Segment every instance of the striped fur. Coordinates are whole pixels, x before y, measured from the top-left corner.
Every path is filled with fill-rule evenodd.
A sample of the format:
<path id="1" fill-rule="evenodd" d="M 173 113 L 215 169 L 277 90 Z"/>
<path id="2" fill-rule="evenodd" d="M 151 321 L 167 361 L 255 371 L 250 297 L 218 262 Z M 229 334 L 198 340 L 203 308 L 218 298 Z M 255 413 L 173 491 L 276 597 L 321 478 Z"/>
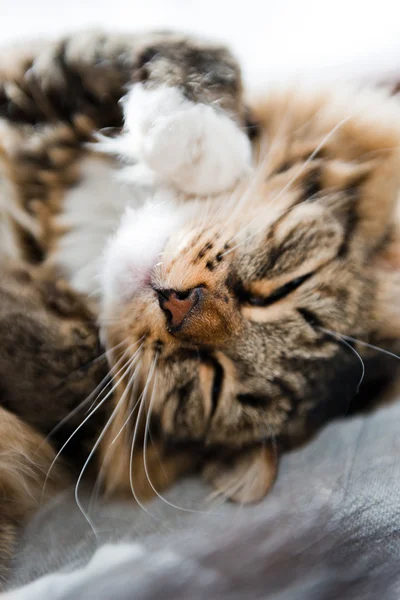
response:
<path id="1" fill-rule="evenodd" d="M 67 231 L 60 218 L 68 189 L 80 189 L 84 159 L 90 152 L 85 145 L 102 127 L 113 128 L 118 137 L 123 124 L 119 100 L 131 84 L 180 86 L 190 101 L 219 107 L 241 127 L 247 124 L 239 71 L 235 60 L 225 49 L 170 34 L 129 37 L 82 34 L 3 56 L 0 71 L 0 253 L 5 265 L 0 292 L 4 300 L 0 312 L 3 335 L 1 356 L 0 423 L 8 435 L 0 437 L 4 456 L 15 455 L 15 471 L 0 455 L 0 486 L 4 487 L 7 508 L 15 497 L 22 499 L 20 514 L 4 509 L 0 527 L 0 555 L 7 559 L 16 525 L 37 505 L 39 488 L 55 450 L 42 439 L 107 376 L 100 354 L 95 320 L 100 317 L 102 338 L 111 349 L 111 370 L 132 354 L 131 345 L 141 345 L 138 373 L 132 392 L 122 381 L 84 441 L 92 443 L 100 434 L 99 462 L 105 493 L 127 493 L 133 480 L 140 500 L 149 496 L 148 473 L 158 489 L 167 486 L 184 470 L 201 467 L 220 493 L 246 503 L 263 497 L 275 478 L 278 453 L 304 440 L 331 417 L 348 412 L 357 393 L 365 360 L 365 381 L 386 379 L 394 374 L 394 364 L 380 360 L 380 354 L 362 343 L 396 349 L 400 328 L 398 305 L 400 254 L 397 207 L 400 182 L 400 106 L 384 90 L 271 91 L 261 103 L 252 102 L 252 119 L 259 134 L 253 141 L 256 164 L 252 176 L 225 197 L 198 200 L 200 209 L 189 225 L 170 234 L 163 250 L 163 260 L 151 272 L 151 282 L 120 304 L 102 322 L 97 305 L 61 280 L 55 257 Z M 155 288 L 198 291 L 200 299 L 181 328 L 173 328 L 166 312 L 161 311 Z M 146 411 L 132 411 L 134 403 L 146 391 L 142 405 L 152 408 L 152 439 L 158 445 L 149 451 L 149 472 L 142 466 Z M 24 352 L 24 383 L 11 358 L 15 347 Z M 132 432 L 136 431 L 139 449 L 131 461 Z M 23 267 L 14 268 L 10 261 L 19 260 Z M 60 471 L 54 483 L 65 480 Z M 109 427 L 101 433 L 111 413 Z"/>

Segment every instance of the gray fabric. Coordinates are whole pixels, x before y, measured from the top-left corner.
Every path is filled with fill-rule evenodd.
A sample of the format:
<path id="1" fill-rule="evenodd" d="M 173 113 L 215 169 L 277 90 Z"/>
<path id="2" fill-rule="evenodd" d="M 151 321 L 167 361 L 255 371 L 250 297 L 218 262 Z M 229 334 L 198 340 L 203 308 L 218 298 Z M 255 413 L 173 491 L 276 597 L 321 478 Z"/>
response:
<path id="1" fill-rule="evenodd" d="M 97 540 L 76 505 L 72 494 L 66 494 L 41 512 L 26 529 L 14 567 L 13 585 L 26 582 L 45 572 L 87 561 L 96 546 L 110 540 L 139 540 L 146 550 L 144 555 L 105 574 L 101 572 L 88 589 L 81 589 L 70 598 L 112 600 L 171 598 L 275 598 L 280 600 L 349 599 L 400 599 L 400 434 L 400 404 L 391 404 L 370 415 L 332 423 L 309 445 L 284 457 L 275 487 L 262 504 L 246 507 L 228 504 L 210 509 L 205 499 L 211 490 L 197 480 L 188 480 L 178 485 L 166 495 L 169 501 L 184 507 L 202 511 L 198 513 L 177 510 L 157 499 L 147 506 L 149 514 L 134 505 L 114 503 L 96 507 L 91 516 L 98 536 Z M 171 550 L 176 558 L 170 561 Z"/>

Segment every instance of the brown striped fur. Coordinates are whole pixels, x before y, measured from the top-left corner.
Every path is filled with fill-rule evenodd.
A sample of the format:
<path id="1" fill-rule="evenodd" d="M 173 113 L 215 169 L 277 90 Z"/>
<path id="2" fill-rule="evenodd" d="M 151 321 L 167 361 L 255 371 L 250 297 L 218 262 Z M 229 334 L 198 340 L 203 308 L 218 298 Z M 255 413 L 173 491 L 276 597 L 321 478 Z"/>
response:
<path id="1" fill-rule="evenodd" d="M 45 491 L 43 486 L 46 475 L 55 456 L 54 450 L 48 442 L 30 426 L 15 415 L 0 407 L 0 487 L 1 503 L 0 526 L 0 587 L 7 577 L 7 570 L 12 554 L 19 525 L 30 515 L 39 508 L 40 504 L 68 483 L 68 476 L 58 464 L 49 476 Z"/>
<path id="2" fill-rule="evenodd" d="M 196 442 L 206 457 L 215 447 L 215 468 L 206 467 L 206 475 L 229 496 L 249 502 L 247 477 L 240 485 L 239 477 L 250 470 L 259 484 L 252 499 L 259 499 L 275 478 L 278 451 L 302 442 L 327 420 L 350 411 L 359 387 L 365 362 L 364 390 L 371 386 L 371 380 L 394 376 L 397 370 L 395 360 L 383 360 L 380 353 L 362 345 L 363 341 L 393 351 L 398 345 L 400 319 L 396 306 L 399 289 L 397 207 L 400 185 L 400 106 L 383 91 L 302 92 L 298 89 L 274 94 L 253 109 L 262 134 L 259 143 L 259 167 L 253 179 L 229 202 L 211 212 L 207 222 L 194 223 L 191 242 L 178 255 L 179 234 L 168 243 L 154 281 L 160 286 L 181 291 L 201 287 L 201 301 L 177 331 L 169 327 L 153 293 L 145 290 L 128 303 L 108 328 L 111 343 L 119 343 L 129 334 L 121 353 L 133 342 L 145 338 L 142 367 L 143 387 L 155 356 L 157 385 L 152 412 L 165 441 Z M 129 412 L 131 405 L 123 384 L 115 402 L 123 402 L 107 436 L 113 440 Z M 113 446 L 114 456 L 129 453 L 129 440 L 120 435 Z M 280 298 L 279 291 L 303 275 L 304 283 Z M 245 452 L 259 468 L 241 467 Z M 253 306 L 249 300 L 253 295 L 266 299 L 263 306 Z M 119 488 L 128 489 L 129 468 L 121 478 Z M 232 218 L 236 205 L 247 198 L 238 214 Z M 361 344 L 346 341 L 342 336 L 358 338 Z M 250 235 L 236 235 L 247 225 Z M 265 453 L 265 444 L 275 450 Z M 260 443 L 258 453 L 251 448 Z"/>
<path id="3" fill-rule="evenodd" d="M 148 87 L 159 84 L 180 85 L 188 99 L 209 103 L 216 102 L 238 120 L 245 119 L 240 73 L 237 62 L 224 47 L 170 33 L 157 33 L 132 36 L 106 35 L 101 32 L 85 32 L 58 41 L 24 45 L 1 53 L 0 60 L 0 255 L 2 262 L 0 277 L 0 407 L 0 429 L 7 428 L 7 436 L 0 436 L 15 463 L 13 468 L 2 449 L 0 457 L 0 564 L 4 574 L 12 549 L 16 529 L 38 504 L 45 475 L 55 455 L 85 416 L 91 394 L 101 382 L 107 382 L 107 365 L 99 342 L 94 305 L 75 292 L 49 264 L 48 258 L 63 233 L 55 218 L 62 209 L 64 192 L 69 186 L 79 184 L 79 166 L 85 152 L 84 143 L 93 140 L 93 133 L 105 127 L 120 129 L 122 124 L 119 101 L 129 84 L 146 79 Z M 110 411 L 111 399 L 70 441 L 61 455 L 71 468 L 82 466 Z M 165 479 L 174 480 L 189 461 L 174 454 L 155 481 L 157 486 L 166 487 Z M 47 489 L 49 493 L 69 481 L 56 460 Z M 150 491 L 139 454 L 134 463 L 141 472 L 138 497 L 148 497 Z M 149 464 L 159 465 L 158 454 L 150 453 Z M 11 508 L 17 500 L 21 510 Z"/>
<path id="4" fill-rule="evenodd" d="M 121 345 L 111 361 L 112 367 L 126 348 L 121 342 L 145 339 L 138 392 L 143 388 L 153 360 L 157 356 L 157 388 L 151 380 L 148 395 L 155 389 L 152 432 L 156 445 L 148 450 L 149 472 L 156 488 L 161 490 L 187 469 L 203 466 L 205 475 L 222 494 L 243 502 L 260 499 L 274 482 L 279 452 L 304 440 L 331 417 L 347 412 L 357 392 L 361 371 L 357 350 L 366 363 L 366 381 L 393 376 L 395 364 L 381 361 L 378 353 L 362 345 L 343 343 L 340 336 L 349 336 L 394 350 L 400 334 L 399 291 L 400 244 L 398 210 L 400 162 L 400 107 L 384 92 L 302 92 L 298 89 L 271 93 L 260 103 L 253 102 L 252 119 L 260 133 L 253 143 L 258 165 L 255 176 L 226 203 L 211 210 L 208 222 L 195 223 L 191 245 L 178 256 L 171 238 L 159 279 L 175 290 L 202 286 L 202 301 L 179 331 L 172 331 L 153 294 L 139 295 L 108 327 L 109 342 Z M 228 51 L 175 35 L 112 36 L 83 34 L 3 55 L 0 70 L 0 252 L 3 259 L 0 290 L 0 446 L 0 486 L 3 491 L 0 522 L 0 564 L 10 556 L 16 526 L 37 506 L 43 480 L 55 452 L 83 418 L 78 410 L 51 446 L 44 437 L 87 397 L 108 373 L 97 336 L 96 308 L 69 287 L 47 261 L 63 232 L 55 225 L 67 187 L 79 183 L 79 166 L 94 132 L 104 127 L 121 128 L 120 100 L 128 83 L 145 80 L 150 87 L 163 83 L 182 86 L 187 97 L 198 102 L 218 103 L 243 126 L 246 118 L 239 69 Z M 143 465 L 144 424 L 139 422 L 138 449 L 129 468 L 133 426 L 122 428 L 132 408 L 121 384 L 112 398 L 89 424 L 71 457 L 71 464 L 84 460 L 112 410 L 121 401 L 116 417 L 104 435 L 99 454 L 106 494 L 129 493 L 132 473 L 140 500 L 152 494 Z M 313 273 L 284 297 L 278 295 L 284 285 Z M 55 464 L 54 488 L 68 481 Z M 259 307 L 248 301 L 253 296 L 271 299 Z M 253 237 L 237 236 L 246 223 Z"/>

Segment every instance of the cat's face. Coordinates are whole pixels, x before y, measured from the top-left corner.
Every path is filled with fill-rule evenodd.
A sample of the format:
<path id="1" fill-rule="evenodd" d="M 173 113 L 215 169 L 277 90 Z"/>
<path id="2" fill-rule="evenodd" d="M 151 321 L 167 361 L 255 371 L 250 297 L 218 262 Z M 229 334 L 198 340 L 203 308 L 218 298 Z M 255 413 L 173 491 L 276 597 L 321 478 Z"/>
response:
<path id="1" fill-rule="evenodd" d="M 375 368 L 365 368 L 363 360 L 377 356 L 371 349 L 355 344 L 353 338 L 388 348 L 400 335 L 400 315 L 397 307 L 399 248 L 395 211 L 399 182 L 398 135 L 390 128 L 378 129 L 375 137 L 362 121 L 355 127 L 351 121 L 341 123 L 340 135 L 334 135 L 337 116 L 328 109 L 324 121 L 321 106 L 290 115 L 291 137 L 274 138 L 282 129 L 282 117 L 272 103 L 265 111 L 264 130 L 269 134 L 270 150 L 248 182 L 229 196 L 204 200 L 161 203 L 157 197 L 149 207 L 126 214 L 119 231 L 107 250 L 103 281 L 104 296 L 102 330 L 116 371 L 129 356 L 133 363 L 117 394 L 115 424 L 111 425 L 110 444 L 116 435 L 121 443 L 121 455 L 129 454 L 133 428 L 125 427 L 131 414 L 143 418 L 150 413 L 159 426 L 162 439 L 177 442 L 196 442 L 205 449 L 237 456 L 237 469 L 220 459 L 210 477 L 220 490 L 244 477 L 242 489 L 250 489 L 254 482 L 264 482 L 246 496 L 236 496 L 243 501 L 262 497 L 270 485 L 276 470 L 263 450 L 277 441 L 283 445 L 304 440 L 324 421 L 349 410 L 363 378 L 377 375 Z M 128 437 L 121 442 L 120 430 Z"/>
<path id="2" fill-rule="evenodd" d="M 159 422 L 163 436 L 176 441 L 198 441 L 207 445 L 221 445 L 236 448 L 264 440 L 300 434 L 315 421 L 345 411 L 355 393 L 362 374 L 362 366 L 357 355 L 348 343 L 341 343 L 340 334 L 363 335 L 363 319 L 368 316 L 373 295 L 373 285 L 366 270 L 360 267 L 363 259 L 359 249 L 352 246 L 350 255 L 348 199 L 341 193 L 311 201 L 299 198 L 298 189 L 274 202 L 276 190 L 268 184 L 262 184 L 234 199 L 221 200 L 213 209 L 206 201 L 196 204 L 193 209 L 176 207 L 176 214 L 183 213 L 170 231 L 162 232 L 162 221 L 171 223 L 171 216 L 160 217 L 160 206 L 155 206 L 143 221 L 135 215 L 132 224 L 127 226 L 130 243 L 149 255 L 148 264 L 129 264 L 116 254 L 109 265 L 113 291 L 105 318 L 110 346 L 122 343 L 115 355 L 115 360 L 125 352 L 131 357 L 137 351 L 137 381 L 127 399 L 131 408 L 146 387 L 145 402 Z M 155 248 L 146 250 L 146 244 L 155 236 Z"/>

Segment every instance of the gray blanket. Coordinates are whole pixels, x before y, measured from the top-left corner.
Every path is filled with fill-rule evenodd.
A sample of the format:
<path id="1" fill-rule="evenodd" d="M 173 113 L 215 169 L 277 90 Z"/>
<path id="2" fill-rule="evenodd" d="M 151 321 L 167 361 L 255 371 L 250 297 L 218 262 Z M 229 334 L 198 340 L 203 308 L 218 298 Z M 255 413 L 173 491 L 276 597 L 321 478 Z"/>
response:
<path id="1" fill-rule="evenodd" d="M 308 600 L 400 599 L 400 404 L 394 403 L 381 408 L 372 414 L 332 423 L 309 445 L 284 457 L 275 488 L 261 504 L 249 507 L 228 504 L 213 506 L 206 501 L 210 490 L 195 479 L 182 482 L 166 495 L 167 500 L 187 510 L 179 510 L 158 499 L 149 504 L 146 511 L 130 504 L 97 505 L 91 514 L 96 537 L 75 503 L 72 492 L 61 496 L 37 516 L 26 529 L 14 567 L 13 586 L 23 584 L 51 571 L 79 569 L 69 574 L 48 577 L 11 595 L 19 600 L 52 599 L 141 600 L 189 598 Z M 116 540 L 120 545 L 104 547 L 86 567 L 82 569 L 98 546 Z"/>

